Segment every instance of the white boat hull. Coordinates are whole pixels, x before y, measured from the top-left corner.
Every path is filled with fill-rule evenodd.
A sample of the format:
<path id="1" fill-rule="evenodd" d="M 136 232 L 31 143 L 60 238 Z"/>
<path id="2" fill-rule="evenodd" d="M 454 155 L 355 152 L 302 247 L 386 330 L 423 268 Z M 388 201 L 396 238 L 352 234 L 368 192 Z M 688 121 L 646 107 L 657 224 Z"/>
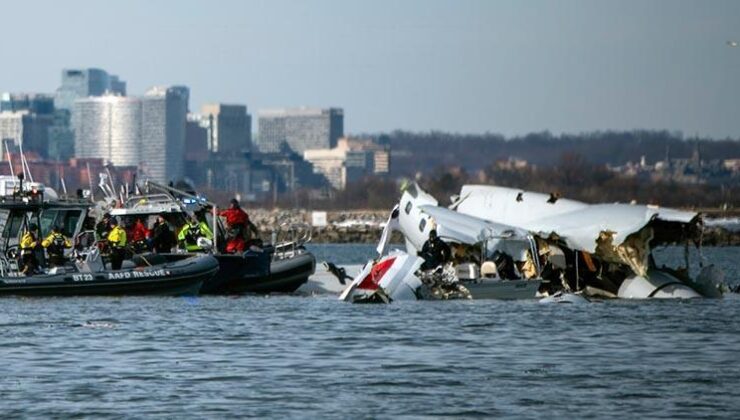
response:
<path id="1" fill-rule="evenodd" d="M 698 298 L 702 297 L 699 293 L 679 280 L 675 277 L 665 272 L 658 270 L 650 270 L 647 277 L 637 276 L 631 276 L 624 280 L 620 286 L 618 293 L 618 298 L 634 299 L 657 298 L 674 298 L 683 299 Z"/>
<path id="2" fill-rule="evenodd" d="M 461 282 L 470 292 L 473 299 L 493 299 L 506 300 L 529 299 L 535 299 L 538 290 L 541 284 L 541 280 L 495 280 L 483 279 L 481 280 L 467 281 Z"/>
<path id="3" fill-rule="evenodd" d="M 341 284 L 337 277 L 327 270 L 322 264 L 317 264 L 315 273 L 309 277 L 309 280 L 300 287 L 296 292 L 303 294 L 328 294 L 339 295 L 349 284 L 352 280 L 346 280 L 345 284 Z M 363 266 L 359 264 L 353 265 L 340 265 L 339 268 L 343 268 L 348 276 L 354 279 L 360 272 Z"/>

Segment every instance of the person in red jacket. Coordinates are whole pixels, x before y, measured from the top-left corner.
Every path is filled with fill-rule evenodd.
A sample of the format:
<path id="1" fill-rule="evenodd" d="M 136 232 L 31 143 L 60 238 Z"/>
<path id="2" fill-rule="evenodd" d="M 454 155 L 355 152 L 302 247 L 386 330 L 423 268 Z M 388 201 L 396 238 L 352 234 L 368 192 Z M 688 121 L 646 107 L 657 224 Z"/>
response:
<path id="1" fill-rule="evenodd" d="M 220 212 L 219 215 L 225 218 L 229 231 L 227 235 L 227 242 L 226 246 L 227 252 L 243 251 L 245 247 L 244 240 L 245 236 L 252 239 L 251 235 L 247 236 L 248 233 L 254 234 L 253 238 L 259 238 L 259 232 L 254 224 L 250 220 L 247 214 L 240 206 L 238 201 L 235 198 L 230 201 L 230 208 Z"/>
<path id="2" fill-rule="evenodd" d="M 225 253 L 229 254 L 240 253 L 246 251 L 246 244 L 244 240 L 241 236 L 231 237 L 228 241 L 225 249 Z"/>
<path id="3" fill-rule="evenodd" d="M 132 245 L 137 252 L 143 252 L 149 250 L 148 238 L 150 237 L 150 232 L 144 224 L 141 218 L 137 218 L 133 225 L 129 234 L 130 236 L 129 240 Z"/>

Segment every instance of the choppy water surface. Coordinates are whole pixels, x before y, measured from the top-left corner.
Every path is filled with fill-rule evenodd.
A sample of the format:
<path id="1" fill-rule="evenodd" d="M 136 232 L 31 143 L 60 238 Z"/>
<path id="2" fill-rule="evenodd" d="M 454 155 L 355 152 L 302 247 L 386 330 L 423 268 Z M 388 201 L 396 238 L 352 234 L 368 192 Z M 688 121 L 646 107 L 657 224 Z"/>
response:
<path id="1" fill-rule="evenodd" d="M 7 416 L 215 417 L 234 416 L 287 417 L 507 416 L 526 417 L 715 417 L 737 418 L 740 414 L 740 300 L 648 301 L 642 302 L 612 301 L 581 306 L 495 301 L 405 302 L 386 306 L 348 305 L 329 297 L 270 296 L 266 297 L 1 299 L 0 328 L 0 415 Z M 313 246 L 319 258 L 341 263 L 356 263 L 370 255 L 368 246 Z M 729 273 L 731 283 L 738 280 L 738 248 L 721 248 L 704 252 Z M 670 249 L 664 257 L 674 260 L 681 253 Z"/>

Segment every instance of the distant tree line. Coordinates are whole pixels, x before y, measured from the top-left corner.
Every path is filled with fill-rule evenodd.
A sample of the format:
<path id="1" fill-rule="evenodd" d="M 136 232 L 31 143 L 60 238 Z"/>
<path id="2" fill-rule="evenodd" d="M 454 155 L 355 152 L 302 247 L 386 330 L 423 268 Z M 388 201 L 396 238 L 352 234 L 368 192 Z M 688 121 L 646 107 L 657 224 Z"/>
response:
<path id="1" fill-rule="evenodd" d="M 508 159 L 512 157 L 522 159 L 539 166 L 552 166 L 558 164 L 561 156 L 567 153 L 580 155 L 593 164 L 621 165 L 628 161 L 637 162 L 644 156 L 649 164 L 669 158 L 690 158 L 698 142 L 702 159 L 725 159 L 740 158 L 740 139 L 684 138 L 681 133 L 665 131 L 635 130 L 631 131 L 601 131 L 588 133 L 553 135 L 549 132 L 533 133 L 527 135 L 508 138 L 498 134 L 458 134 L 433 131 L 421 133 L 397 131 L 388 134 L 373 136 L 388 143 L 391 148 L 391 171 L 394 176 L 412 176 L 417 173 L 425 173 L 441 167 L 462 166 L 471 171 L 485 168 L 493 161 Z"/>
<path id="2" fill-rule="evenodd" d="M 644 180 L 637 178 L 621 176 L 606 169 L 605 165 L 593 164 L 579 154 L 565 153 L 559 157 L 556 165 L 513 169 L 491 165 L 482 170 L 471 173 L 461 168 L 439 169 L 421 177 L 418 182 L 444 204 L 448 204 L 450 196 L 459 194 L 461 186 L 465 184 L 495 185 L 547 193 L 555 193 L 563 197 L 592 203 L 615 202 L 649 204 L 685 208 L 740 208 L 740 184 L 707 185 L 703 184 L 685 184 L 674 182 Z"/>
<path id="3" fill-rule="evenodd" d="M 564 197 L 592 203 L 615 202 L 648 204 L 684 208 L 740 208 L 740 187 L 737 183 L 729 185 L 684 184 L 673 182 L 654 182 L 620 176 L 600 165 L 592 164 L 579 154 L 564 154 L 559 159 L 558 163 L 552 166 L 506 169 L 492 164 L 481 170 L 471 172 L 459 166 L 441 167 L 415 178 L 420 185 L 439 200 L 441 205 L 449 205 L 451 196 L 458 194 L 463 184 L 497 185 L 546 193 L 556 193 Z M 388 177 L 369 177 L 349 184 L 345 190 L 335 192 L 323 199 L 311 199 L 310 191 L 302 190 L 281 196 L 277 205 L 284 208 L 298 208 L 336 210 L 343 209 L 389 209 L 400 200 L 402 180 Z M 271 203 L 263 203 L 269 207 Z"/>
<path id="4" fill-rule="evenodd" d="M 573 135 L 565 134 L 558 136 L 545 132 L 507 139 L 497 134 L 468 135 L 438 132 L 418 133 L 399 131 L 373 137 L 391 145 L 391 175 L 384 177 L 368 177 L 349 184 L 344 191 L 333 191 L 320 200 L 309 190 L 300 190 L 282 195 L 275 204 L 280 207 L 294 207 L 312 209 L 390 209 L 399 199 L 402 179 L 416 180 L 444 205 L 449 204 L 449 197 L 459 193 L 463 184 L 484 184 L 505 186 L 546 193 L 555 192 L 565 197 L 588 202 L 631 202 L 688 208 L 740 208 L 740 186 L 737 182 L 719 185 L 685 184 L 625 177 L 608 170 L 606 165 L 621 165 L 628 161 L 637 162 L 644 155 L 649 164 L 668 158 L 690 158 L 698 143 L 702 160 L 740 158 L 740 140 L 684 139 L 681 134 L 664 131 L 635 130 L 626 132 L 607 131 Z M 530 165 L 518 168 L 496 163 L 513 157 L 526 160 Z M 260 203 L 269 207 L 273 202 Z"/>

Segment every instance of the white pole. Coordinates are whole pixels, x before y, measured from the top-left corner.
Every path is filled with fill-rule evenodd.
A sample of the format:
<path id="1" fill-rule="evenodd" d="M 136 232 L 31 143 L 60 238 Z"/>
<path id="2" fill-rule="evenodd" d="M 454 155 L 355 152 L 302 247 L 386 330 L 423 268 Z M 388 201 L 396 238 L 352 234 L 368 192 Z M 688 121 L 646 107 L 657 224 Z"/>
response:
<path id="1" fill-rule="evenodd" d="M 217 224 L 218 219 L 217 206 L 214 205 L 212 209 L 213 219 L 213 249 L 215 254 L 218 250 L 217 246 L 218 228 L 217 230 L 218 222 Z"/>
<path id="2" fill-rule="evenodd" d="M 10 169 L 11 175 L 15 180 L 15 176 L 14 169 L 12 163 L 12 158 L 8 147 L 7 146 L 7 142 L 11 140 L 7 140 L 2 143 L 5 148 L 6 153 Z"/>
<path id="3" fill-rule="evenodd" d="M 91 176 L 90 165 L 88 161 L 86 164 L 90 191 L 91 197 L 92 202 L 95 202 L 94 189 Z"/>
<path id="4" fill-rule="evenodd" d="M 576 281 L 576 291 L 580 290 L 579 289 L 579 265 L 578 261 L 579 257 L 579 252 L 581 251 L 576 251 L 575 254 L 575 261 Z"/>

